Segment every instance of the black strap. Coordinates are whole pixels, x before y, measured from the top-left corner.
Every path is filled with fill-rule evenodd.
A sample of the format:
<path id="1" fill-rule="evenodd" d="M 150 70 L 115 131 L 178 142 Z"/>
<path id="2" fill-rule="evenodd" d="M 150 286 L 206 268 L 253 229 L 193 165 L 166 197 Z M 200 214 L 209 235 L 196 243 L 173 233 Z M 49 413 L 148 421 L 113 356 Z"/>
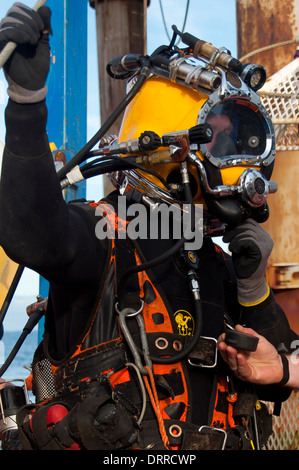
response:
<path id="1" fill-rule="evenodd" d="M 280 353 L 281 358 L 282 362 L 283 370 L 283 376 L 281 380 L 278 384 L 279 386 L 283 386 L 284 385 L 288 382 L 290 377 L 289 368 L 289 363 L 287 357 L 283 354 Z"/>
<path id="2" fill-rule="evenodd" d="M 140 291 L 138 273 L 133 274 L 126 278 L 126 273 L 128 269 L 136 265 L 136 260 L 134 247 L 130 239 L 127 237 L 124 239 L 115 238 L 116 277 L 116 292 L 118 304 L 118 310 L 128 307 L 139 309 L 140 307 Z M 122 285 L 123 288 L 119 287 Z M 123 282 L 125 278 L 125 282 Z"/>
<path id="3" fill-rule="evenodd" d="M 126 277 L 127 270 L 132 267 L 136 266 L 135 250 L 132 241 L 128 236 L 127 233 L 117 233 L 114 240 L 115 244 L 116 284 L 116 294 L 118 305 L 118 309 L 119 311 L 125 307 L 140 308 L 140 291 L 138 277 L 137 273 L 132 275 L 127 278 Z M 113 207 L 116 215 L 118 218 L 118 205 L 115 192 L 112 194 L 102 202 L 106 202 Z M 121 284 L 123 284 L 124 289 L 121 289 Z M 128 221 L 122 221 L 125 223 Z M 125 282 L 123 282 L 125 278 Z"/>
<path id="4" fill-rule="evenodd" d="M 111 341 L 90 349 L 82 353 L 78 356 L 75 356 L 62 366 L 58 368 L 55 374 L 55 389 L 58 390 L 77 387 L 79 383 L 85 384 L 86 381 L 81 382 L 84 378 L 89 377 L 90 380 L 95 380 L 101 377 L 102 373 L 108 369 L 119 370 L 123 368 L 127 361 L 125 349 L 123 343 L 118 339 L 116 339 Z"/>

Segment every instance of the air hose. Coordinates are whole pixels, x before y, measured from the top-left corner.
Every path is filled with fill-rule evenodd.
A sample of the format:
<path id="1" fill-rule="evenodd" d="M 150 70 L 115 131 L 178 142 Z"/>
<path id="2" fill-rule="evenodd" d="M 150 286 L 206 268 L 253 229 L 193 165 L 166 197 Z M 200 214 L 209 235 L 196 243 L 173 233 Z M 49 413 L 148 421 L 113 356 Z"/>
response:
<path id="1" fill-rule="evenodd" d="M 43 316 L 45 312 L 45 308 L 39 308 L 33 312 L 23 329 L 23 330 L 16 343 L 6 360 L 0 369 L 0 377 L 2 377 L 14 359 L 23 343 L 27 337 L 38 323 Z"/>
<path id="2" fill-rule="evenodd" d="M 2 305 L 0 312 L 0 328 L 4 327 L 3 326 L 3 321 L 15 292 L 20 280 L 24 270 L 23 266 L 19 265 L 17 269 L 12 282 Z"/>
<path id="3" fill-rule="evenodd" d="M 136 82 L 132 88 L 125 97 L 119 104 L 109 117 L 94 136 L 81 148 L 77 154 L 60 169 L 57 174 L 60 180 L 64 178 L 65 176 L 72 168 L 81 163 L 88 157 L 88 153 L 107 132 L 115 121 L 121 114 L 132 100 L 140 89 L 148 77 L 150 72 L 150 64 L 149 60 L 145 57 L 141 57 L 140 60 L 141 66 L 139 75 Z"/>
<path id="4" fill-rule="evenodd" d="M 168 189 L 168 184 L 160 174 L 135 162 L 135 157 L 129 157 L 123 158 L 115 155 L 112 157 L 101 157 L 85 164 L 79 168 L 85 180 L 86 179 L 101 174 L 119 171 L 123 171 L 127 169 L 137 168 L 145 172 L 150 174 L 155 177 Z M 95 152 L 90 152 L 87 157 L 93 156 Z"/>

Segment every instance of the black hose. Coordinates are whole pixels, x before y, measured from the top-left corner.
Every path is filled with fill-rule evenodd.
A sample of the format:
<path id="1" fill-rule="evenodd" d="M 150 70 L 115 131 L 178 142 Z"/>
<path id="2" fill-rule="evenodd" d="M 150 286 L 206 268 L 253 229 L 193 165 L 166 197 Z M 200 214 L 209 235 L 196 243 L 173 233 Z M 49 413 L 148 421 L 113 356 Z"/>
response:
<path id="1" fill-rule="evenodd" d="M 162 263 L 172 256 L 182 247 L 186 240 L 183 236 L 179 241 L 175 244 L 166 252 L 150 261 L 146 262 L 141 265 L 137 265 L 130 268 L 124 273 L 120 280 L 117 290 L 117 295 L 120 305 L 122 305 L 122 298 L 125 298 L 125 290 L 127 282 L 129 277 L 141 271 L 144 271 Z"/>
<path id="2" fill-rule="evenodd" d="M 0 377 L 2 377 L 14 359 L 23 343 L 27 337 L 38 323 L 43 316 L 45 312 L 44 308 L 40 308 L 35 311 L 32 314 L 24 327 L 22 332 L 16 343 L 10 353 L 6 360 L 0 369 Z"/>
<path id="3" fill-rule="evenodd" d="M 85 164 L 80 168 L 80 170 L 85 179 L 96 176 L 100 174 L 108 173 L 118 171 L 124 171 L 124 170 L 137 168 L 146 173 L 148 173 L 157 178 L 162 183 L 165 188 L 169 189 L 169 185 L 162 176 L 158 173 L 135 162 L 134 159 L 136 157 L 130 157 L 122 158 L 124 157 L 114 156 L 108 157 L 104 156 L 106 157 L 101 157 Z"/>
<path id="4" fill-rule="evenodd" d="M 148 59 L 144 58 L 142 67 L 138 76 L 138 78 L 135 84 L 129 92 L 112 113 L 99 130 L 72 159 L 65 164 L 57 173 L 59 180 L 63 179 L 65 176 L 72 168 L 81 163 L 85 160 L 88 153 L 107 132 L 112 125 L 115 121 L 125 109 L 130 102 L 135 96 L 142 86 L 148 77 L 150 70 L 150 63 Z"/>
<path id="5" fill-rule="evenodd" d="M 23 266 L 19 265 L 17 269 L 12 282 L 10 286 L 2 306 L 0 312 L 0 328 L 2 327 L 4 319 L 11 302 L 24 270 Z"/>

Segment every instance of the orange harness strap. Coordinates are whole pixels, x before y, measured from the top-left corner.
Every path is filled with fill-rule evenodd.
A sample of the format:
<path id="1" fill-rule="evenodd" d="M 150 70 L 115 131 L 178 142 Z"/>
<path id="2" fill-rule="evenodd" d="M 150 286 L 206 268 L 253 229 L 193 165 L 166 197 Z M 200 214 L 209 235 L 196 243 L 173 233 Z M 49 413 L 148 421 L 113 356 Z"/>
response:
<path id="1" fill-rule="evenodd" d="M 237 393 L 230 394 L 227 383 L 224 377 L 219 377 L 217 384 L 217 390 L 215 404 L 211 426 L 220 428 L 226 430 L 227 428 L 236 427 L 236 424 L 233 417 L 234 404 L 237 400 Z"/>

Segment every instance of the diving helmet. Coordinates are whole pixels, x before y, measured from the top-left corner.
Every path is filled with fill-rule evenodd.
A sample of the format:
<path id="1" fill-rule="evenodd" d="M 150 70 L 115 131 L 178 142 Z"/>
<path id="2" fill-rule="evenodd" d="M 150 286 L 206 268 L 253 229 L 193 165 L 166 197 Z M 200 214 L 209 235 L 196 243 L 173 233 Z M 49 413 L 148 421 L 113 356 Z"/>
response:
<path id="1" fill-rule="evenodd" d="M 270 181 L 275 157 L 275 135 L 271 119 L 255 89 L 242 79 L 242 73 L 218 67 L 199 67 L 180 57 L 168 65 L 168 76 L 155 65 L 152 69 L 154 73 L 148 78 L 142 88 L 127 107 L 122 122 L 118 143 L 121 147 L 123 142 L 132 150 L 132 143 L 138 142 L 138 151 L 141 155 L 136 159 L 145 169 L 129 169 L 123 172 L 110 174 L 112 181 L 125 192 L 127 188 L 134 188 L 150 198 L 157 199 L 170 203 L 178 202 L 182 199 L 180 165 L 182 161 L 187 161 L 194 203 L 203 205 L 206 217 L 228 225 L 236 225 L 250 216 L 261 223 L 268 218 L 269 212 L 267 201 L 268 194 L 277 191 L 276 182 Z M 150 141 L 153 135 L 158 137 L 155 146 L 141 149 L 141 139 Z"/>
<path id="2" fill-rule="evenodd" d="M 111 125 L 111 116 L 85 148 L 72 160 L 79 164 L 83 158 L 101 155 L 99 159 L 67 173 L 68 168 L 64 168 L 65 179 L 60 183 L 63 188 L 77 181 L 98 174 L 108 173 L 112 182 L 127 199 L 145 203 L 153 207 L 161 203 L 184 205 L 184 199 L 203 206 L 205 234 L 213 234 L 212 226 L 217 226 L 224 231 L 250 217 L 259 222 L 267 220 L 269 213 L 267 198 L 269 194 L 276 192 L 278 186 L 271 179 L 275 156 L 275 135 L 272 121 L 257 92 L 265 84 L 266 74 L 261 65 L 247 64 L 243 65 L 224 48 L 219 49 L 187 33 L 180 33 L 174 25 L 174 33 L 170 46 L 161 46 L 150 56 L 131 54 L 117 57 L 107 64 L 107 72 L 115 79 L 128 79 L 126 96 L 112 115 L 114 119 L 124 111 L 119 136 L 105 136 L 103 131 Z M 177 34 L 188 47 L 184 49 L 175 47 Z M 85 154 L 100 138 L 99 150 Z M 186 180 L 189 188 L 186 192 Z"/>

